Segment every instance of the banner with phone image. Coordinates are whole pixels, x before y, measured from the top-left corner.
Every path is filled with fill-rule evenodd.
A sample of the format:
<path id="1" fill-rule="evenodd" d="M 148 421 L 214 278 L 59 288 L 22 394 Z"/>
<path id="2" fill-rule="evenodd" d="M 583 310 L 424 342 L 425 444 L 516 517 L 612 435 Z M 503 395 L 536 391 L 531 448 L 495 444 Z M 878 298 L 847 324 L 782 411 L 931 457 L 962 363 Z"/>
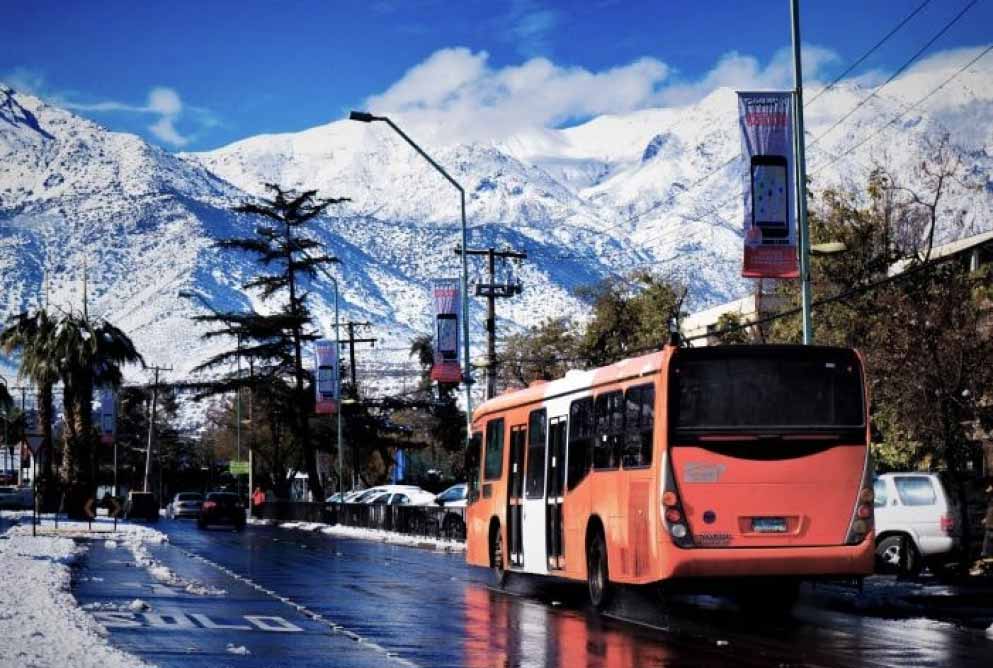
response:
<path id="1" fill-rule="evenodd" d="M 791 110 L 792 92 L 738 92 L 739 124 L 741 129 L 742 149 L 746 170 L 743 176 L 744 212 L 744 258 L 742 276 L 753 278 L 797 278 L 799 274 L 797 252 L 797 230 L 795 216 L 796 189 L 794 165 L 793 127 Z"/>
<path id="2" fill-rule="evenodd" d="M 116 424 L 117 412 L 116 408 L 117 398 L 115 390 L 110 387 L 98 387 L 99 407 L 98 420 L 101 445 L 113 445 L 116 434 Z"/>
<path id="3" fill-rule="evenodd" d="M 338 376 L 339 372 L 338 345 L 336 341 L 322 339 L 314 342 L 315 364 L 315 413 L 321 415 L 334 414 L 337 410 L 338 395 L 339 389 Z"/>
<path id="4" fill-rule="evenodd" d="M 434 362 L 431 371 L 431 379 L 443 383 L 459 383 L 462 378 L 459 356 L 460 332 L 460 280 L 455 278 L 432 280 L 432 295 L 435 307 Z"/>

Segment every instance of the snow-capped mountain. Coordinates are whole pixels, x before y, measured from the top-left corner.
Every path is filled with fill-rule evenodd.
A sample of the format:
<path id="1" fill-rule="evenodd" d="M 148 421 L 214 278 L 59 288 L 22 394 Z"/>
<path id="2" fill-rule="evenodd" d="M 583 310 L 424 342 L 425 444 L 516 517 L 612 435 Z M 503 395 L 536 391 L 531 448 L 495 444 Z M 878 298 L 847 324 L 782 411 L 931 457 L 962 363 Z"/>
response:
<path id="1" fill-rule="evenodd" d="M 456 191 L 386 125 L 337 121 L 298 133 L 254 136 L 211 152 L 173 155 L 132 136 L 113 132 L 31 96 L 0 86 L 0 318 L 44 301 L 65 308 L 81 308 L 84 266 L 87 278 L 90 312 L 104 315 L 130 333 L 149 362 L 174 367 L 177 378 L 229 342 L 203 343 L 188 317 L 205 309 L 178 296 L 180 290 L 195 290 L 218 309 L 265 305 L 239 287 L 255 269 L 249 259 L 217 250 L 213 241 L 249 231 L 253 221 L 231 213 L 232 207 L 262 193 L 265 182 L 352 198 L 314 226 L 313 233 L 339 260 L 342 319 L 371 321 L 378 347 L 360 351 L 361 371 L 382 390 L 401 388 L 414 368 L 406 352 L 412 337 L 431 330 L 427 282 L 433 277 L 459 275 L 460 208 Z M 501 334 L 558 314 L 585 317 L 573 288 L 640 266 L 660 271 L 689 286 L 691 307 L 709 306 L 741 296 L 752 287 L 740 277 L 740 162 L 734 91 L 718 89 L 694 105 L 595 118 L 574 128 L 528 132 L 496 143 L 431 145 L 426 149 L 465 188 L 471 247 L 511 247 L 528 251 L 529 259 L 513 269 L 525 287 L 522 295 L 497 305 Z M 956 71 L 958 63 L 910 72 L 870 98 L 872 89 L 846 82 L 815 99 L 811 89 L 806 107 L 808 164 L 815 189 L 831 185 L 861 185 L 872 166 L 882 163 L 912 187 L 929 144 L 948 131 L 975 190 L 956 186 L 946 201 L 950 209 L 968 209 L 967 227 L 942 229 L 944 239 L 993 228 L 993 91 L 986 85 L 993 67 L 975 65 L 916 108 L 918 101 Z M 334 302 L 330 281 L 310 285 L 322 329 L 330 336 Z M 473 298 L 472 336 L 476 355 L 483 347 L 483 304 Z M 866 98 L 862 108 L 831 130 L 835 123 Z M 481 263 L 471 269 L 472 278 L 483 277 Z"/>

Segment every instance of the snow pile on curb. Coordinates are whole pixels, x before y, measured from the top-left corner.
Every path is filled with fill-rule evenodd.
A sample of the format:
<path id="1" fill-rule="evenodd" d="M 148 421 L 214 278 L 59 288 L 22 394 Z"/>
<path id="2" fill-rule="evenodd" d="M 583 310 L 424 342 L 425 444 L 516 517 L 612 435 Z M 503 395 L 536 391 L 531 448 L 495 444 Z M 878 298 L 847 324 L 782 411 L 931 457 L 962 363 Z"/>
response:
<path id="1" fill-rule="evenodd" d="M 106 639 L 107 631 L 78 606 L 70 591 L 70 565 L 82 551 L 69 538 L 49 536 L 31 537 L 29 527 L 14 527 L 0 541 L 0 625 L 3 629 L 3 660 L 15 666 L 71 666 L 75 668 L 108 668 L 143 667 L 148 665 L 139 659 L 111 647 Z"/>
<path id="2" fill-rule="evenodd" d="M 307 522 L 279 522 L 271 520 L 250 518 L 248 522 L 253 525 L 264 526 L 277 526 L 282 529 L 316 532 L 335 537 L 367 540 L 414 547 L 429 548 L 439 551 L 452 552 L 465 552 L 465 542 L 421 536 L 403 534 L 382 530 L 340 525 L 329 525 L 321 523 Z"/>
<path id="3" fill-rule="evenodd" d="M 156 543 L 168 542 L 167 536 L 156 531 L 157 537 L 150 537 L 131 534 L 124 537 L 123 543 L 131 552 L 135 560 L 136 565 L 145 569 L 157 580 L 167 586 L 182 589 L 191 594 L 201 596 L 223 596 L 227 594 L 226 590 L 214 587 L 181 577 L 166 566 L 154 559 L 144 545 L 149 542 Z"/>

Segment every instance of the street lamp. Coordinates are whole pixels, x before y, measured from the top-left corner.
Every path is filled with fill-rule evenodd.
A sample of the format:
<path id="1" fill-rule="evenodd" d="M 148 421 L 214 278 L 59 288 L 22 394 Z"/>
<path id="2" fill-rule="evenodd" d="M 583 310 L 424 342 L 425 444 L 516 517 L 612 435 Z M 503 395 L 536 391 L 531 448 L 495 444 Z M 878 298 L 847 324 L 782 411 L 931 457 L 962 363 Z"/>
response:
<path id="1" fill-rule="evenodd" d="M 848 248 L 844 242 L 827 242 L 825 243 L 810 245 L 810 256 L 824 256 L 838 254 L 848 251 Z"/>
<path id="2" fill-rule="evenodd" d="M 318 264 L 314 265 L 334 284 L 334 311 L 335 347 L 337 364 L 336 373 L 336 393 L 339 402 L 336 418 L 336 431 L 338 459 L 338 485 L 339 499 L 343 499 L 344 495 L 343 470 L 342 420 L 341 404 L 344 403 L 341 391 L 340 335 L 339 312 L 339 286 L 337 278 L 330 273 L 323 265 Z M 335 264 L 340 262 L 334 259 Z"/>
<path id="3" fill-rule="evenodd" d="M 471 382 L 470 372 L 469 349 L 467 253 L 468 248 L 467 241 L 465 194 L 463 187 L 456 181 L 418 145 L 407 135 L 390 119 L 384 116 L 376 116 L 368 112 L 352 110 L 349 116 L 350 120 L 367 123 L 378 121 L 385 122 L 425 159 L 433 167 L 450 183 L 459 191 L 461 204 L 461 228 L 462 244 L 461 262 L 462 266 L 461 287 L 461 310 L 463 326 L 463 343 L 464 373 L 466 408 L 466 447 L 471 445 L 472 419 Z"/>

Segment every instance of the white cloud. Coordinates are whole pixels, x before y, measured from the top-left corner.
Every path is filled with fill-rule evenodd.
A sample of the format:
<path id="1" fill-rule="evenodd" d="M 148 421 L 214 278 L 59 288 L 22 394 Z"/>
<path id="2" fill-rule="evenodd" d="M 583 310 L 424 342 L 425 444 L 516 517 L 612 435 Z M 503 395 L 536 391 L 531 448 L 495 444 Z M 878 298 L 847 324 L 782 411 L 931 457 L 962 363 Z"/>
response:
<path id="1" fill-rule="evenodd" d="M 181 147 L 187 145 L 201 133 L 221 123 L 213 112 L 201 107 L 186 105 L 176 90 L 165 86 L 154 86 L 149 91 L 144 104 L 131 104 L 114 100 L 106 100 L 94 102 L 76 102 L 81 96 L 80 92 L 67 90 L 54 90 L 49 86 L 44 73 L 36 69 L 20 66 L 3 74 L 0 79 L 15 90 L 44 98 L 51 103 L 79 112 L 139 114 L 153 116 L 154 120 L 147 126 L 148 132 L 161 142 L 173 147 Z M 196 128 L 195 132 L 185 134 L 180 132 L 176 124 L 181 120 Z"/>
<path id="2" fill-rule="evenodd" d="M 412 68 L 398 81 L 385 91 L 366 100 L 367 107 L 375 112 L 402 114 L 412 122 L 444 128 L 446 137 L 453 139 L 499 138 L 523 129 L 554 126 L 599 114 L 630 111 L 651 104 L 669 72 L 668 66 L 656 59 L 644 58 L 625 65 L 597 72 L 578 67 L 561 67 L 544 58 L 533 58 L 519 65 L 496 69 L 489 67 L 487 52 L 474 53 L 464 47 L 438 50 L 422 63 Z"/>
<path id="3" fill-rule="evenodd" d="M 488 53 L 460 47 L 439 50 L 411 69 L 387 90 L 366 100 L 366 105 L 372 112 L 402 115 L 406 123 L 418 125 L 418 133 L 434 133 L 434 141 L 498 140 L 523 130 L 561 126 L 604 113 L 622 113 L 653 106 L 680 106 L 694 103 L 721 86 L 739 89 L 790 89 L 793 84 L 791 51 L 782 48 L 764 65 L 755 57 L 734 52 L 723 55 L 712 69 L 696 80 L 677 80 L 668 64 L 647 56 L 624 65 L 598 71 L 577 67 L 562 67 L 543 57 L 530 58 L 521 64 L 497 68 L 490 67 Z M 804 45 L 805 76 L 813 82 L 823 70 L 840 59 L 835 52 L 819 46 Z"/>
<path id="4" fill-rule="evenodd" d="M 682 105 L 694 103 L 718 88 L 727 87 L 739 90 L 786 90 L 794 88 L 792 50 L 786 47 L 776 52 L 771 60 L 764 66 L 753 56 L 732 52 L 723 55 L 714 67 L 702 77 L 695 81 L 674 83 L 659 94 L 659 101 L 666 105 Z M 804 82 L 813 84 L 825 67 L 841 60 L 837 53 L 826 48 L 805 44 L 802 49 Z"/>
<path id="5" fill-rule="evenodd" d="M 122 112 L 157 115 L 157 119 L 147 127 L 148 131 L 161 142 L 176 147 L 186 146 L 191 140 L 191 136 L 185 136 L 178 131 L 175 124 L 184 111 L 184 104 L 176 89 L 157 85 L 149 91 L 145 105 L 132 105 L 116 101 L 104 101 L 93 103 L 64 103 L 69 108 L 77 111 L 102 112 Z M 203 119 L 202 125 L 208 127 L 216 123 L 216 119 L 208 111 L 197 108 L 194 114 Z"/>

